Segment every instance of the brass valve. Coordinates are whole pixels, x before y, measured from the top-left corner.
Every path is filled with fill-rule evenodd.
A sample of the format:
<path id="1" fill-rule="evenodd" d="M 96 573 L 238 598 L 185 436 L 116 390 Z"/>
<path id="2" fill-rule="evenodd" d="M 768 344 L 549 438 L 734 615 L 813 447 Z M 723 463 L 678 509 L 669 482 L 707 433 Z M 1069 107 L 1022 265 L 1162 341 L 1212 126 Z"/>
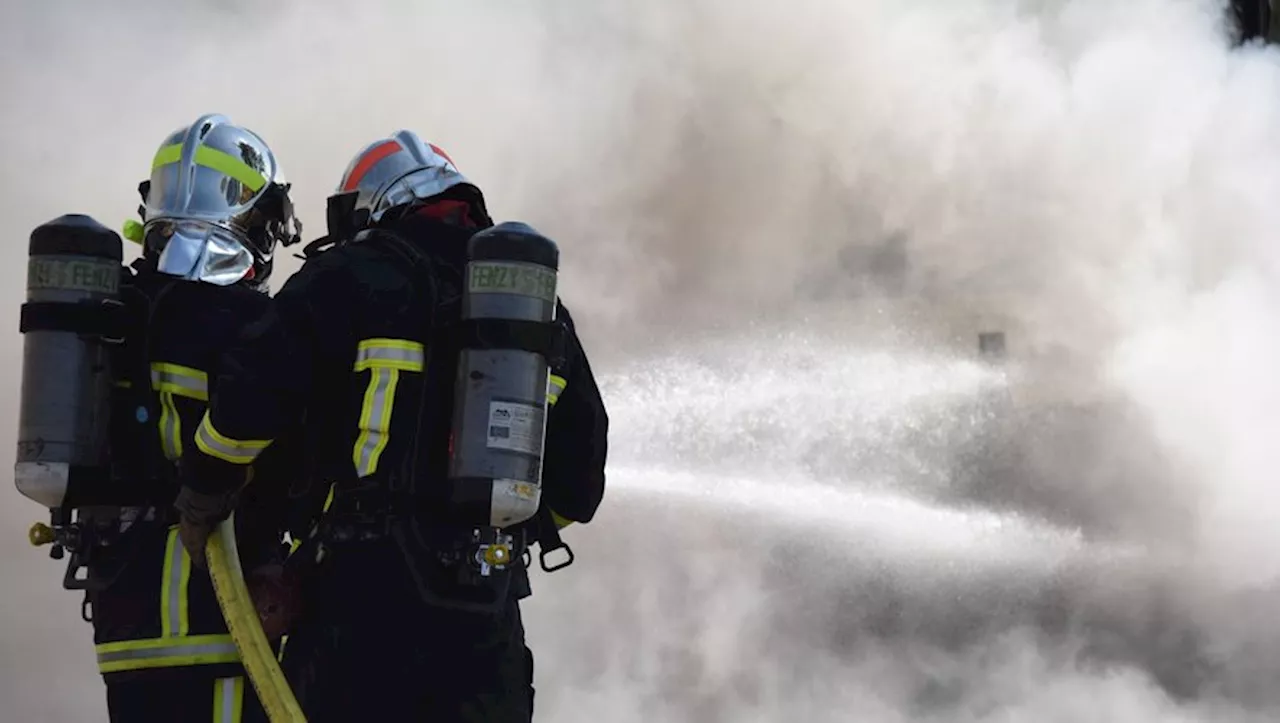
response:
<path id="1" fill-rule="evenodd" d="M 53 543 L 56 539 L 54 530 L 48 525 L 41 522 L 37 522 L 31 526 L 28 533 L 28 537 L 30 544 L 37 547 Z"/>
<path id="2" fill-rule="evenodd" d="M 502 566 L 510 562 L 511 558 L 511 549 L 509 545 L 503 544 L 493 544 L 485 547 L 482 557 L 483 562 L 488 565 L 498 567 Z"/>

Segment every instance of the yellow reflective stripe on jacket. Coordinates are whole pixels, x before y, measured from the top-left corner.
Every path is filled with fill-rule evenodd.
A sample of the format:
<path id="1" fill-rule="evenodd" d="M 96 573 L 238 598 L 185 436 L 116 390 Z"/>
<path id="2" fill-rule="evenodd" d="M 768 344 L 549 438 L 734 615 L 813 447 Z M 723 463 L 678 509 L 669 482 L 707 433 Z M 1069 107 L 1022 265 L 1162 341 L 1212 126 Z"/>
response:
<path id="1" fill-rule="evenodd" d="M 401 339 L 373 338 L 359 342 L 354 367 L 355 372 L 370 371 L 370 379 L 364 395 L 358 424 L 359 432 L 352 454 L 357 477 L 366 477 L 376 472 L 379 460 L 389 441 L 389 431 L 395 393 L 401 372 L 422 372 L 425 364 L 425 347 L 420 343 Z"/>
<path id="2" fill-rule="evenodd" d="M 554 406 L 563 392 L 567 385 L 567 381 L 563 377 L 553 374 L 549 376 L 547 395 L 547 401 L 549 405 Z"/>
<path id="3" fill-rule="evenodd" d="M 109 642 L 95 646 L 100 672 L 107 673 L 143 669 L 240 662 L 239 655 L 230 634 L 221 634 L 190 636 L 188 593 L 192 564 L 180 540 L 177 526 L 172 526 L 168 533 L 161 577 L 159 606 L 161 630 L 158 638 Z"/>
<path id="4" fill-rule="evenodd" d="M 198 449 L 208 455 L 238 465 L 247 465 L 252 463 L 262 451 L 271 444 L 273 440 L 234 440 L 223 435 L 214 428 L 207 410 L 195 435 L 195 442 Z"/>
<path id="5" fill-rule="evenodd" d="M 151 364 L 151 379 L 152 387 L 158 394 L 161 410 L 158 425 L 163 452 L 168 460 L 178 460 L 183 454 L 181 417 L 174 401 L 174 397 L 184 397 L 203 402 L 208 402 L 208 389 L 207 374 L 198 369 L 170 363 L 157 362 Z"/>
<path id="6" fill-rule="evenodd" d="M 264 186 L 267 180 L 263 174 L 236 157 L 208 146 L 201 145 L 196 148 L 194 161 L 198 165 L 218 171 L 238 181 L 255 193 Z M 154 158 L 152 169 L 179 162 L 182 157 L 182 143 L 161 147 Z"/>
<path id="7" fill-rule="evenodd" d="M 360 433 L 353 449 L 353 460 L 358 478 L 374 474 L 381 455 L 389 441 L 389 429 L 395 390 L 398 383 L 399 369 L 373 368 L 371 372 L 371 378 L 365 393 L 359 423 Z"/>
<path id="8" fill-rule="evenodd" d="M 161 410 L 158 426 L 164 456 L 170 460 L 176 460 L 181 457 L 183 448 L 181 435 L 182 431 L 181 418 L 174 401 L 174 395 L 166 390 L 158 393 Z"/>
<path id="9" fill-rule="evenodd" d="M 233 664 L 241 661 L 233 639 L 227 634 L 168 638 L 158 638 L 104 643 L 95 646 L 99 669 L 101 674 L 135 670 L 213 664 Z"/>
<path id="10" fill-rule="evenodd" d="M 396 369 L 405 371 L 418 372 L 423 370 L 425 359 L 425 352 L 423 344 L 408 340 L 384 338 L 371 338 L 359 342 L 354 369 L 357 372 L 375 368 Z"/>
<path id="11" fill-rule="evenodd" d="M 168 392 L 174 395 L 208 402 L 208 378 L 205 372 L 195 368 L 169 363 L 158 362 L 151 364 L 151 378 L 153 389 L 163 392 Z"/>
<path id="12" fill-rule="evenodd" d="M 173 526 L 169 531 L 166 543 L 160 597 L 161 637 L 166 638 L 186 636 L 189 632 L 189 624 L 187 595 L 191 570 L 191 560 L 180 540 L 177 526 Z"/>
<path id="13" fill-rule="evenodd" d="M 219 678 L 215 682 L 212 723 L 241 723 L 243 709 L 244 677 L 239 677 Z"/>
<path id="14" fill-rule="evenodd" d="M 322 507 L 322 515 L 328 512 L 335 498 L 337 483 L 331 483 L 325 500 Z"/>

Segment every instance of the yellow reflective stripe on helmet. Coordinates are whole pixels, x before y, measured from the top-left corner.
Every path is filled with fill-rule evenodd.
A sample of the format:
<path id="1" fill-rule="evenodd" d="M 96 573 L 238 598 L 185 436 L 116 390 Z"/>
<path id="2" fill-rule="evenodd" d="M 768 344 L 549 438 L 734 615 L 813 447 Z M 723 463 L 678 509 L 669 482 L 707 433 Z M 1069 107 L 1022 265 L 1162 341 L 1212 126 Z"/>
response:
<path id="1" fill-rule="evenodd" d="M 166 543 L 160 595 L 161 637 L 166 638 L 187 636 L 189 629 L 187 594 L 191 570 L 191 560 L 180 540 L 177 526 L 173 526 L 169 531 Z"/>
<path id="2" fill-rule="evenodd" d="M 196 147 L 195 160 L 196 164 L 222 173 L 232 178 L 251 190 L 256 192 L 266 185 L 267 180 L 262 173 L 232 155 L 204 145 Z M 182 157 L 183 144 L 179 143 L 160 148 L 154 158 L 152 169 L 179 162 Z"/>
<path id="3" fill-rule="evenodd" d="M 374 338 L 361 341 L 358 345 L 354 371 L 359 372 L 373 368 L 394 369 L 415 372 L 420 372 L 424 369 L 425 355 L 424 346 L 420 343 L 407 340 L 383 338 Z"/>
<path id="4" fill-rule="evenodd" d="M 244 677 L 239 677 L 220 678 L 215 681 L 213 712 L 212 723 L 240 723 L 243 709 Z"/>
<path id="5" fill-rule="evenodd" d="M 425 346 L 412 340 L 386 338 L 372 338 L 359 341 L 354 367 L 354 372 L 370 371 L 370 379 L 365 392 L 358 424 L 359 433 L 351 455 L 358 477 L 365 477 L 375 473 L 381 456 L 389 441 L 389 430 L 395 393 L 401 372 L 422 372 L 425 366 Z M 327 508 L 331 498 L 325 502 Z"/>
<path id="6" fill-rule="evenodd" d="M 151 379 L 154 390 L 206 402 L 208 401 L 208 376 L 204 371 L 190 367 L 169 363 L 158 362 L 151 364 Z"/>
<path id="7" fill-rule="evenodd" d="M 400 369 L 375 367 L 371 370 L 371 378 L 365 393 L 359 423 L 359 434 L 353 450 L 353 460 L 358 478 L 375 473 L 381 455 L 389 441 L 389 429 L 394 396 L 400 373 Z"/>
<path id="8" fill-rule="evenodd" d="M 208 455 L 238 465 L 249 465 L 271 444 L 273 440 L 234 440 L 223 435 L 214 428 L 207 410 L 196 432 L 195 442 L 198 449 Z"/>
<path id="9" fill-rule="evenodd" d="M 156 668 L 216 664 L 233 664 L 241 661 L 234 642 L 229 634 L 218 634 L 172 638 L 159 638 L 112 642 L 95 645 L 95 649 L 100 673 L 107 673 Z"/>
<path id="10" fill-rule="evenodd" d="M 554 406 L 563 392 L 567 385 L 567 381 L 563 377 L 553 374 L 549 376 L 547 395 L 547 401 L 549 405 Z"/>

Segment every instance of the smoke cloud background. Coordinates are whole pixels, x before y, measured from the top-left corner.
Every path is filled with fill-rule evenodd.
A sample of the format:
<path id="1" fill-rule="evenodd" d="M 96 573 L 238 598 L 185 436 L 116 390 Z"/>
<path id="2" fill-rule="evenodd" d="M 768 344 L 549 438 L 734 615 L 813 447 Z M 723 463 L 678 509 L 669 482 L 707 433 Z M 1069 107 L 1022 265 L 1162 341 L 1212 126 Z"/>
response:
<path id="1" fill-rule="evenodd" d="M 1274 610 L 1275 435 L 1280 429 L 1276 230 L 1280 221 L 1280 57 L 1275 50 L 1229 49 L 1222 6 L 1209 0 L 745 2 L 294 3 L 27 0 L 0 8 L 0 132 L 6 159 L 0 205 L 12 234 L 0 304 L 16 329 L 27 230 L 63 212 L 89 212 L 112 227 L 131 215 L 153 151 L 165 134 L 210 110 L 260 131 L 286 166 L 310 237 L 323 231 L 323 199 L 360 146 L 404 126 L 438 142 L 485 191 L 495 217 L 525 219 L 559 240 L 567 263 L 561 281 L 615 410 L 614 490 L 594 525 L 569 533 L 580 563 L 537 585 L 527 616 L 538 661 L 540 720 L 847 720 L 1244 721 L 1274 719 L 1280 702 L 1268 684 L 1280 671 Z M 40 509 L 13 493 L 4 513 L 0 700 L 7 720 L 105 720 L 87 625 L 78 622 L 78 599 L 57 586 L 62 570 L 21 540 Z M 995 321 L 1011 332 L 1019 394 L 1071 403 L 1069 416 L 1014 414 L 1004 427 L 1015 450 L 1000 471 L 956 460 L 1002 428 L 988 406 L 957 399 L 1000 384 L 933 347 L 919 308 Z M 911 260 L 905 300 L 864 295 L 860 306 L 810 300 L 849 240 L 875 240 L 903 233 Z M 903 484 L 926 510 L 824 497 L 847 470 L 880 469 L 895 483 L 915 456 L 920 472 Z M 724 384 L 728 390 L 683 408 L 635 389 L 693 365 L 711 376 L 675 390 L 688 396 Z M 851 328 L 868 307 L 905 339 L 908 362 L 881 357 Z M 772 467 L 768 494 L 714 477 L 737 455 Z M 15 409 L 21 343 L 15 331 L 2 354 L 4 408 Z M 805 369 L 830 396 L 793 381 L 789 406 L 759 390 Z M 822 345 L 777 335 L 776 326 L 817 327 L 843 341 Z M 843 401 L 809 418 L 794 399 Z M 838 423 L 844 443 L 796 432 Z M 727 399 L 742 405 L 734 418 L 706 412 Z"/>

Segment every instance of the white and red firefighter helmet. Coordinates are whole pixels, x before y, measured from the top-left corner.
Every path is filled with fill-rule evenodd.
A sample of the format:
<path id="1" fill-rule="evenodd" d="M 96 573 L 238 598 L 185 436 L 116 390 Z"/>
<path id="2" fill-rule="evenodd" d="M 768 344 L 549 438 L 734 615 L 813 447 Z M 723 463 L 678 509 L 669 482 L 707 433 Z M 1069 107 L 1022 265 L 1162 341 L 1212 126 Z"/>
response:
<path id="1" fill-rule="evenodd" d="M 425 203 L 438 199 L 465 201 L 473 217 L 484 226 L 490 225 L 482 194 L 479 188 L 463 175 L 445 151 L 408 130 L 400 130 L 388 138 L 369 144 L 352 159 L 342 176 L 331 202 L 330 233 L 334 233 L 335 219 L 352 230 L 379 222 L 389 210 Z M 334 199 L 344 198 L 341 208 L 342 219 L 332 218 Z"/>

